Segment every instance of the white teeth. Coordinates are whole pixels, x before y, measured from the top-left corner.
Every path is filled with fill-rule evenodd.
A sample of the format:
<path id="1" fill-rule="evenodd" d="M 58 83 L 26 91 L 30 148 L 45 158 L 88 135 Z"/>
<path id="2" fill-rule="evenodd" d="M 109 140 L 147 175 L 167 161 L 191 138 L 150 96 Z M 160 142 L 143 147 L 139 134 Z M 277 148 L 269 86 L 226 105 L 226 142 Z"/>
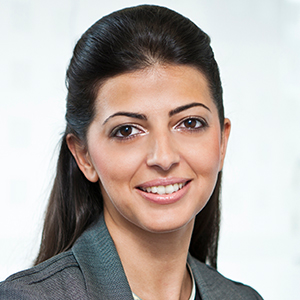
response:
<path id="1" fill-rule="evenodd" d="M 172 185 L 162 186 L 155 186 L 144 188 L 141 189 L 144 191 L 150 193 L 156 193 L 160 195 L 165 194 L 170 194 L 179 190 L 186 184 L 184 183 L 176 183 Z"/>
<path id="2" fill-rule="evenodd" d="M 177 183 L 173 185 L 174 191 L 176 191 L 180 188 L 179 187 Z"/>
<path id="3" fill-rule="evenodd" d="M 151 187 L 151 192 L 153 193 L 157 193 L 157 187 L 153 186 L 155 187 Z"/>
<path id="4" fill-rule="evenodd" d="M 174 192 L 174 190 L 173 185 L 167 185 L 165 188 L 165 193 L 170 194 Z"/>
<path id="5" fill-rule="evenodd" d="M 166 190 L 164 186 L 158 186 L 157 189 L 157 193 L 161 195 L 161 194 L 165 194 L 166 192 Z"/>

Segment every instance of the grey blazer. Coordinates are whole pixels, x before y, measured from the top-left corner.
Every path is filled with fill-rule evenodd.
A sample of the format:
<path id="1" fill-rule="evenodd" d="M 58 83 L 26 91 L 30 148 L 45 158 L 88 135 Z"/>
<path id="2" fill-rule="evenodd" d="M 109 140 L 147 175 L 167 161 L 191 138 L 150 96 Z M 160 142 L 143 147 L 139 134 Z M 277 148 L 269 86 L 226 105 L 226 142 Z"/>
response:
<path id="1" fill-rule="evenodd" d="M 32 268 L 12 275 L 0 284 L 0 299 L 18 300 L 27 299 L 80 300 L 90 299 L 133 300 L 133 296 L 116 249 L 105 224 L 103 216 L 102 215 L 97 223 L 84 232 L 69 251 L 59 254 L 40 264 Z M 189 255 L 188 262 L 193 272 L 196 284 L 203 300 L 234 299 L 248 300 L 253 299 L 262 299 L 256 291 L 251 288 L 240 283 L 234 282 L 224 277 L 214 269 L 200 262 Z"/>

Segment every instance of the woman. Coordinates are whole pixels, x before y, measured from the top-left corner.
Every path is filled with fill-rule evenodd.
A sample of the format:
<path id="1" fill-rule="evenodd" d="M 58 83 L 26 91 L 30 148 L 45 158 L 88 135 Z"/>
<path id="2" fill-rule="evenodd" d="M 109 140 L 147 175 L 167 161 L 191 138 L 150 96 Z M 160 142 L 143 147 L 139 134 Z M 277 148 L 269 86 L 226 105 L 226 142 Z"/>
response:
<path id="1" fill-rule="evenodd" d="M 66 117 L 67 125 L 62 141 L 56 176 L 47 211 L 40 250 L 35 267 L 11 276 L 0 287 L 0 299 L 226 299 L 262 299 L 253 289 L 225 278 L 216 271 L 219 228 L 219 196 L 221 175 L 231 124 L 224 116 L 220 77 L 208 36 L 189 20 L 166 8 L 146 5 L 126 9 L 113 13 L 101 19 L 85 32 L 76 45 L 67 73 L 68 96 Z"/>

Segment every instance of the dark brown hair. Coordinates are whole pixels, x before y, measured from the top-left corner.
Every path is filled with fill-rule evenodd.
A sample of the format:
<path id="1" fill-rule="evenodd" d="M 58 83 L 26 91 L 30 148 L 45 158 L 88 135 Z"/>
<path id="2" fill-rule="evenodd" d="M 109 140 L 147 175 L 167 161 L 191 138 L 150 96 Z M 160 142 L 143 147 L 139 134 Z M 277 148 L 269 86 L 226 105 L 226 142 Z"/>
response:
<path id="1" fill-rule="evenodd" d="M 62 139 L 55 180 L 50 197 L 45 220 L 40 251 L 35 263 L 37 264 L 59 253 L 70 249 L 78 237 L 99 217 L 103 209 L 103 201 L 99 184 L 88 181 L 78 167 L 66 144 L 66 136 L 71 133 L 82 142 L 86 144 L 86 135 L 95 113 L 94 103 L 96 94 L 102 83 L 109 78 L 124 73 L 143 69 L 158 64 L 188 65 L 195 67 L 206 76 L 214 102 L 218 110 L 221 129 L 223 129 L 224 115 L 221 84 L 218 67 L 211 48 L 209 36 L 187 18 L 167 8 L 149 5 L 144 5 L 121 10 L 104 17 L 98 21 L 84 33 L 76 45 L 73 54 L 67 73 L 66 80 L 68 91 L 66 117 L 66 129 Z M 220 216 L 219 205 L 219 200 L 221 173 L 219 173 L 216 186 L 207 204 L 197 216 L 190 245 L 190 253 L 199 260 L 207 263 L 216 268 Z"/>

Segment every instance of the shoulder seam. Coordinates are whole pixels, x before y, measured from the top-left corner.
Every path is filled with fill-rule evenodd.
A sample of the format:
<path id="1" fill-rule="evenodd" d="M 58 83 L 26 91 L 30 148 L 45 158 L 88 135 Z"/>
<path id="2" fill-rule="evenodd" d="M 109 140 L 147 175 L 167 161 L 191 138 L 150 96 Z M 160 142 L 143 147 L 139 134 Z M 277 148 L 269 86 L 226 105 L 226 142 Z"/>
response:
<path id="1" fill-rule="evenodd" d="M 31 285 L 39 283 L 44 281 L 50 278 L 58 273 L 63 271 L 69 268 L 73 267 L 77 267 L 79 266 L 75 263 L 71 263 L 68 265 L 64 266 L 64 268 L 62 269 L 60 269 L 52 273 L 47 276 L 37 280 L 33 280 L 32 282 L 28 283 L 28 285 Z"/>
<path id="2" fill-rule="evenodd" d="M 60 261 L 66 259 L 64 258 L 72 257 L 74 260 L 74 262 L 70 262 L 70 261 L 65 263 L 63 268 L 58 268 L 57 270 L 53 270 L 48 276 L 43 278 L 44 279 L 36 280 L 31 280 L 33 281 L 27 284 L 33 284 L 33 283 L 42 281 L 50 277 L 66 268 L 73 267 L 78 267 L 78 264 L 73 254 L 73 253 L 70 251 L 63 253 L 65 255 L 61 255 L 58 257 L 54 257 L 53 256 L 52 261 L 50 257 L 51 262 L 46 263 L 47 262 L 46 260 L 44 266 L 42 267 L 38 265 L 35 267 L 38 267 L 31 270 L 30 269 L 23 271 L 18 274 L 18 273 L 12 275 L 6 279 L 7 283 L 8 281 L 12 282 L 24 278 L 22 277 L 34 276 L 34 275 L 42 272 L 46 269 L 50 267 Z"/>

